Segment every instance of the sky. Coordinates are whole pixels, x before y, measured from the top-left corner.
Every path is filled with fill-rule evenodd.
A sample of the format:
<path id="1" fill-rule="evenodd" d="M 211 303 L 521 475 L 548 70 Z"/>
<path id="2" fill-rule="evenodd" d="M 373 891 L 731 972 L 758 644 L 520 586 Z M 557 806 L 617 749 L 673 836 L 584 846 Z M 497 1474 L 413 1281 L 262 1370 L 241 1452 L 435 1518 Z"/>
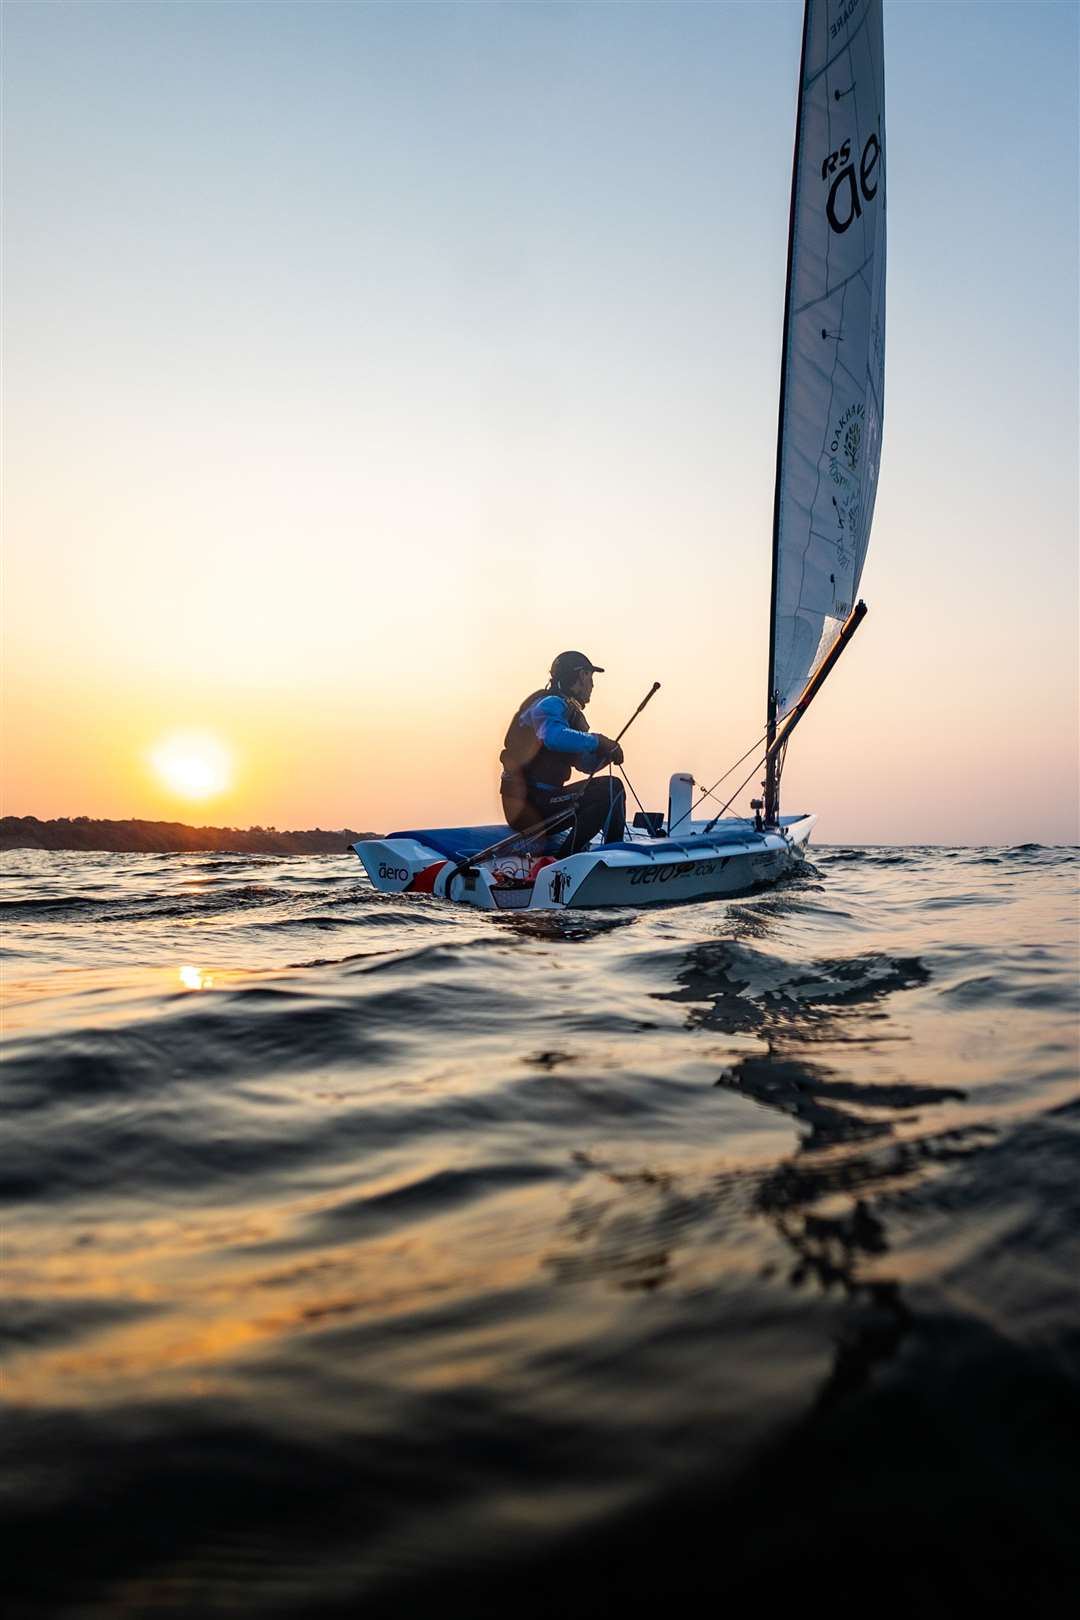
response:
<path id="1" fill-rule="evenodd" d="M 595 728 L 614 735 L 655 679 L 663 687 L 627 738 L 627 772 L 647 807 L 664 808 L 671 771 L 712 783 L 763 731 L 776 414 L 801 5 L 793 3 L 55 4 L 3 4 L 3 813 L 381 830 L 499 820 L 497 755 L 510 714 L 566 647 L 605 666 L 588 713 Z M 818 812 L 821 842 L 1078 842 L 1078 18 L 1076 1 L 885 0 L 890 249 L 884 441 L 874 529 L 861 589 L 870 613 L 790 746 L 783 808 Z"/>

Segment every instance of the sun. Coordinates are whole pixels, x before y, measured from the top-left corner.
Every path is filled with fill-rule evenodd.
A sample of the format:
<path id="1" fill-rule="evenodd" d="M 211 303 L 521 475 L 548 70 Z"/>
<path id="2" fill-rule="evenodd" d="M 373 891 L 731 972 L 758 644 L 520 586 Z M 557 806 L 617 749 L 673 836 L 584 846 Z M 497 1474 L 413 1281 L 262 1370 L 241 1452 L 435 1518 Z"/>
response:
<path id="1" fill-rule="evenodd" d="M 174 793 L 187 799 L 205 799 L 221 793 L 228 787 L 231 776 L 231 763 L 227 750 L 215 737 L 203 733 L 187 732 L 172 735 L 156 746 L 151 754 L 151 763 L 159 778 Z"/>

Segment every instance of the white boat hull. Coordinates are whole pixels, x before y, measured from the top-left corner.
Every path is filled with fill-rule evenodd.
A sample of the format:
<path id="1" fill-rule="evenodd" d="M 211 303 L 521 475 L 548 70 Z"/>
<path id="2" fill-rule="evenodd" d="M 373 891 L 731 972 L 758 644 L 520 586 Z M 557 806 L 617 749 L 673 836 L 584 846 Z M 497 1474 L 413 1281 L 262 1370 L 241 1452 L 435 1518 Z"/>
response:
<path id="1" fill-rule="evenodd" d="M 704 901 L 735 896 L 777 881 L 801 865 L 816 816 L 782 817 L 779 826 L 758 832 L 751 823 L 725 823 L 707 833 L 708 822 L 684 824 L 675 837 L 645 837 L 613 846 L 598 845 L 531 870 L 527 860 L 464 863 L 446 854 L 446 834 L 437 837 L 443 848 L 424 843 L 424 833 L 361 841 L 352 846 L 376 888 L 385 893 L 425 893 L 485 910 L 543 911 L 643 906 Z"/>

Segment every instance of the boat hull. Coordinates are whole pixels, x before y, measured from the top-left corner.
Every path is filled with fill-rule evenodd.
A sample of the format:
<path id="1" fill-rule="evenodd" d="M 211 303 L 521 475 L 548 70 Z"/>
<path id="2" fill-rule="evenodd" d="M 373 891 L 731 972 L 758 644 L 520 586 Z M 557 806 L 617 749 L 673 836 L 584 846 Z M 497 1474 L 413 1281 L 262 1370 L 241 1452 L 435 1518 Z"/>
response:
<path id="1" fill-rule="evenodd" d="M 733 897 L 776 882 L 802 864 L 815 816 L 783 817 L 779 827 L 762 832 L 725 827 L 718 837 L 692 827 L 678 839 L 644 838 L 631 844 L 596 846 L 527 872 L 521 862 L 516 873 L 492 863 L 461 864 L 424 842 L 423 835 L 362 841 L 352 846 L 376 888 L 387 893 L 420 893 L 489 911 L 546 911 L 641 907 L 698 902 Z"/>

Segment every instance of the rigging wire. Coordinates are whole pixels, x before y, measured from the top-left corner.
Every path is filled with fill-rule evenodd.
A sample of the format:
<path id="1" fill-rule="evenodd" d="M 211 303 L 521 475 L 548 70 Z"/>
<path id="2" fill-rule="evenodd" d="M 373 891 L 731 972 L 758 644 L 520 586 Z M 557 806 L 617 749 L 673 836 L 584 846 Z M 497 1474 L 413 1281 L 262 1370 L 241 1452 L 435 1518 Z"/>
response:
<path id="1" fill-rule="evenodd" d="M 724 781 L 767 739 L 769 733 L 767 729 L 746 751 L 711 787 L 704 790 L 700 796 L 668 829 L 669 836 L 681 822 L 692 816 L 693 811 L 701 805 L 706 798 L 714 796 L 716 788 Z M 767 754 L 756 764 L 750 774 L 709 824 L 710 829 L 727 810 L 767 758 Z M 775 724 L 778 729 L 794 712 L 797 705 L 776 720 Z"/>
<path id="2" fill-rule="evenodd" d="M 733 802 L 753 778 L 767 758 L 767 753 L 755 765 L 747 777 L 723 807 L 711 819 L 703 829 L 703 836 L 708 834 L 725 813 Z"/>

